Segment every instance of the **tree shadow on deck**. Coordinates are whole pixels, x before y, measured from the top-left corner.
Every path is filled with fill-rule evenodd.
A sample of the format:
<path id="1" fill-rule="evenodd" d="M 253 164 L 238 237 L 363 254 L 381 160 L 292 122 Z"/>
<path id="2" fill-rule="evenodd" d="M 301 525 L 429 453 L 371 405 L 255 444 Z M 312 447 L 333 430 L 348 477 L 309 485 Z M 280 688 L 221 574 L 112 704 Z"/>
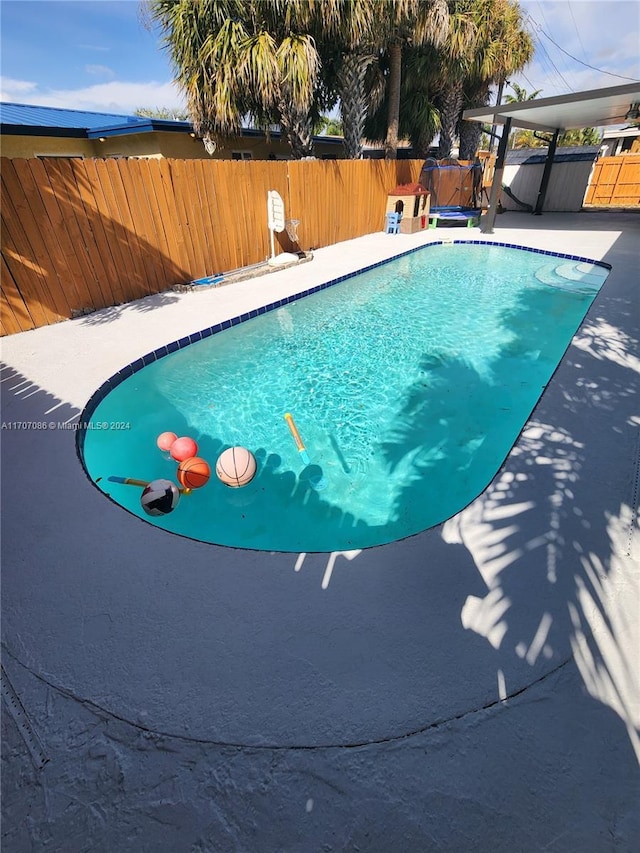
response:
<path id="1" fill-rule="evenodd" d="M 639 458 L 637 400 L 639 372 L 633 295 L 624 295 L 622 275 L 606 281 L 510 456 L 509 460 L 478 500 L 443 526 L 444 541 L 466 546 L 490 592 L 482 599 L 469 595 L 461 614 L 463 626 L 484 636 L 493 647 L 533 667 L 541 662 L 548 667 L 572 654 L 590 694 L 612 708 L 624 723 L 636 758 L 640 761 L 640 690 L 635 663 L 639 638 L 635 614 L 639 600 L 637 492 Z M 631 251 L 632 235 L 623 235 L 615 253 Z M 535 333 L 545 335 L 544 322 Z"/>

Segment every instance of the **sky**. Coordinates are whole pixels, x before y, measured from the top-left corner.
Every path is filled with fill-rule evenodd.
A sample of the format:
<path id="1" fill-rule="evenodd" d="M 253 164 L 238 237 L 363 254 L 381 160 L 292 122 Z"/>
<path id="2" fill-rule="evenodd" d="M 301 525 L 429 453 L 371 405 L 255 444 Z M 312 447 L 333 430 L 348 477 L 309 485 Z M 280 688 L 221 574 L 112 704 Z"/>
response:
<path id="1" fill-rule="evenodd" d="M 138 0 L 0 0 L 1 101 L 130 114 L 139 107 L 184 109 L 183 99 L 172 81 L 172 67 L 157 35 L 142 26 Z M 622 84 L 640 79 L 640 0 L 520 0 L 537 45 L 533 62 L 511 79 L 530 92 L 541 89 L 540 98 Z"/>

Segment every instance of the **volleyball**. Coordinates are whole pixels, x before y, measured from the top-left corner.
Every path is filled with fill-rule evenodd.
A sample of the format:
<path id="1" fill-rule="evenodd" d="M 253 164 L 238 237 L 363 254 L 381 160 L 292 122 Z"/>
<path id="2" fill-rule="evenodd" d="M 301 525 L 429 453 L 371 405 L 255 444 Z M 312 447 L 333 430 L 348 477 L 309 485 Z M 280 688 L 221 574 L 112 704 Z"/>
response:
<path id="1" fill-rule="evenodd" d="M 177 474 L 177 478 L 180 484 L 186 489 L 197 489 L 207 484 L 210 477 L 211 471 L 209 464 L 203 459 L 199 457 L 191 457 L 179 463 Z"/>
<path id="2" fill-rule="evenodd" d="M 141 498 L 141 505 L 145 513 L 151 516 L 162 516 L 168 514 L 173 511 L 177 505 L 180 497 L 179 491 L 176 485 L 170 481 L 165 479 L 158 479 L 149 483 L 144 489 Z"/>
<path id="3" fill-rule="evenodd" d="M 216 464 L 216 475 L 227 487 L 238 488 L 247 485 L 255 476 L 257 468 L 255 457 L 249 450 L 243 447 L 236 446 L 226 449 L 219 457 Z"/>
<path id="4" fill-rule="evenodd" d="M 172 445 L 178 438 L 176 434 L 172 432 L 168 431 L 159 435 L 157 439 L 157 446 L 160 450 L 165 451 L 169 451 Z"/>
<path id="5" fill-rule="evenodd" d="M 196 442 L 192 438 L 184 436 L 176 439 L 171 445 L 169 451 L 172 458 L 179 462 L 183 461 L 188 458 L 197 456 L 198 447 Z"/>

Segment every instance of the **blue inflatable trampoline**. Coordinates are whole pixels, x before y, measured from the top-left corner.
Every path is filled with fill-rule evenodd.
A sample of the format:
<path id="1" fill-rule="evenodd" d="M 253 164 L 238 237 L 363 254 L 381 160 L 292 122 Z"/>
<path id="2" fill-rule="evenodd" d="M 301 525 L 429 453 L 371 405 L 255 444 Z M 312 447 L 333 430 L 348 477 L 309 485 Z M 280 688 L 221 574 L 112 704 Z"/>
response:
<path id="1" fill-rule="evenodd" d="M 437 160 L 430 158 L 425 161 L 422 168 L 419 182 L 430 192 L 430 209 L 429 216 L 430 228 L 435 228 L 439 224 L 451 225 L 455 224 L 470 227 L 479 225 L 482 210 L 477 205 L 482 183 L 482 168 L 480 163 L 464 164 L 455 159 Z"/>

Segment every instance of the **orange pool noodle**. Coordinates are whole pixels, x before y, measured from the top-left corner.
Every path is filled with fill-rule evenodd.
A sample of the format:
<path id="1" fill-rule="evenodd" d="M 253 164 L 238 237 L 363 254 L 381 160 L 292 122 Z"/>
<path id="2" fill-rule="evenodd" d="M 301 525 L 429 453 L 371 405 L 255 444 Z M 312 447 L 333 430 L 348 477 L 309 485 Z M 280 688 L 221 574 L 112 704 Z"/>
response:
<path id="1" fill-rule="evenodd" d="M 205 485 L 209 481 L 211 474 L 211 470 L 209 464 L 203 459 L 199 457 L 191 457 L 180 462 L 177 471 L 177 478 L 180 484 L 186 489 L 198 489 Z"/>

